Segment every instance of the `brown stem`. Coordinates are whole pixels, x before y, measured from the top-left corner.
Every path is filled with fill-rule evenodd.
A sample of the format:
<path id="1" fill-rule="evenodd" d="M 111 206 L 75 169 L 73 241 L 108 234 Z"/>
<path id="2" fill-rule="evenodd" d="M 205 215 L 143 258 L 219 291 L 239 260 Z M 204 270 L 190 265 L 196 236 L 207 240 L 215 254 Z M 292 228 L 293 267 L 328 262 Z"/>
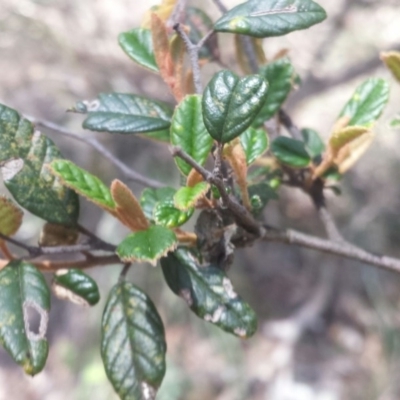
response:
<path id="1" fill-rule="evenodd" d="M 81 269 L 85 269 L 94 267 L 122 263 L 117 255 L 107 255 L 105 256 L 90 256 L 83 260 L 74 260 L 54 261 L 52 260 L 34 261 L 29 262 L 34 265 L 40 270 L 44 272 L 53 272 L 62 269 L 68 269 L 72 268 Z M 6 266 L 9 262 L 9 260 L 0 259 L 0 270 Z"/>

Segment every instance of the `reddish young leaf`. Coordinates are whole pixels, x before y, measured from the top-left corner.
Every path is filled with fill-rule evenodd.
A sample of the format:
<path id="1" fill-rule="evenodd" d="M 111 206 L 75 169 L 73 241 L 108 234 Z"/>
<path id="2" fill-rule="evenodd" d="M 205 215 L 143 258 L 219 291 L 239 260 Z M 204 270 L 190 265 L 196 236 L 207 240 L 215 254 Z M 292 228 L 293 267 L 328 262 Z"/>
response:
<path id="1" fill-rule="evenodd" d="M 122 182 L 118 180 L 114 180 L 111 185 L 111 194 L 116 206 L 116 214 L 119 220 L 133 231 L 138 231 L 145 230 L 149 227 L 149 223 L 146 218 L 138 201 L 129 188 Z"/>
<path id="2" fill-rule="evenodd" d="M 176 69 L 177 67 L 174 63 L 174 59 L 172 54 L 168 37 L 167 29 L 165 24 L 158 15 L 153 13 L 151 16 L 151 27 L 154 51 L 156 62 L 160 71 L 161 76 L 165 82 L 170 88 L 174 96 L 178 102 L 184 97 L 181 89 L 181 84 L 176 77 Z"/>

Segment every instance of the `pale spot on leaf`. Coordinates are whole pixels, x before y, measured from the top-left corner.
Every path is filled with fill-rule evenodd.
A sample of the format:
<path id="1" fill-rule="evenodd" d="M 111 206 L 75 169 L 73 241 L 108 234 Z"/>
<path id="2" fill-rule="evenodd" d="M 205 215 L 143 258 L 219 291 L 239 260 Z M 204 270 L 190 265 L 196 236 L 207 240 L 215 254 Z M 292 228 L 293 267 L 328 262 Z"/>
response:
<path id="1" fill-rule="evenodd" d="M 24 160 L 20 158 L 16 159 L 15 159 L 7 161 L 1 166 L 1 172 L 3 176 L 4 181 L 8 181 L 10 180 L 21 171 L 24 165 Z"/>
<path id="2" fill-rule="evenodd" d="M 31 300 L 27 300 L 23 302 L 23 307 L 24 325 L 25 329 L 28 339 L 37 341 L 38 340 L 44 339 L 47 331 L 48 323 L 48 315 L 49 317 L 48 311 L 39 306 L 37 303 Z M 31 330 L 30 323 L 30 318 L 32 318 L 32 312 L 35 312 L 39 314 L 40 320 L 38 331 L 37 333 Z"/>

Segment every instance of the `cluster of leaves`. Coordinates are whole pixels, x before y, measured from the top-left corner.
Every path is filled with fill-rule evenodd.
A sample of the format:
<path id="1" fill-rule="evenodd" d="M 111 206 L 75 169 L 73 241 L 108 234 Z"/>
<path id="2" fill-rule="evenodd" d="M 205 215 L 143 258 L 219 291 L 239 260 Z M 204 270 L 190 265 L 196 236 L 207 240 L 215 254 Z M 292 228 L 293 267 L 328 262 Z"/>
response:
<path id="1" fill-rule="evenodd" d="M 222 157 L 222 161 L 233 173 L 234 181 L 226 190 L 235 195 L 249 212 L 257 216 L 271 199 L 276 198 L 282 176 L 305 176 L 309 188 L 317 179 L 325 183 L 347 171 L 371 143 L 373 124 L 380 115 L 388 99 L 388 85 L 383 79 L 369 79 L 359 86 L 340 114 L 327 143 L 323 143 L 318 133 L 310 129 L 301 130 L 302 139 L 282 136 L 270 141 L 264 124 L 276 115 L 299 79 L 290 60 L 282 54 L 267 62 L 258 38 L 278 36 L 319 23 L 326 17 L 325 11 L 312 0 L 247 1 L 230 10 L 214 23 L 201 9 L 191 7 L 186 10 L 185 28 L 192 42 L 196 43 L 210 31 L 235 34 L 239 64 L 246 75 L 242 77 L 227 69 L 215 74 L 202 93 L 193 93 L 193 71 L 184 64 L 185 44 L 181 36 L 168 30 L 166 23 L 176 3 L 168 0 L 150 11 L 142 27 L 120 34 L 119 44 L 129 57 L 138 64 L 160 75 L 171 90 L 177 103 L 175 107 L 133 94 L 119 93 L 100 94 L 94 101 L 83 101 L 76 104 L 74 111 L 87 115 L 82 127 L 95 131 L 125 134 L 137 134 L 178 147 L 202 167 L 216 148 Z M 252 336 L 257 328 L 256 315 L 249 305 L 236 293 L 219 258 L 205 256 L 200 226 L 195 235 L 180 228 L 194 215 L 195 209 L 218 210 L 222 193 L 186 161 L 176 157 L 176 166 L 184 177 L 185 184 L 177 190 L 170 187 L 158 189 L 146 188 L 138 199 L 122 181 L 114 180 L 109 187 L 99 179 L 63 157 L 53 142 L 35 129 L 33 124 L 8 107 L 0 104 L 0 165 L 4 183 L 17 203 L 23 208 L 47 221 L 41 243 L 45 246 L 72 244 L 76 242 L 80 194 L 116 218 L 132 231 L 115 249 L 122 263 L 145 262 L 155 265 L 160 262 L 165 281 L 174 293 L 182 298 L 197 316 L 241 338 Z M 107 375 L 121 399 L 153 399 L 165 373 L 166 346 L 162 321 L 150 298 L 133 284 L 122 278 L 109 292 L 102 320 L 101 352 Z M 0 240 L 0 249 L 11 261 L 0 272 L 0 340 L 4 347 L 26 372 L 33 375 L 44 367 L 49 347 L 45 337 L 50 303 L 50 293 L 42 274 L 32 262 L 13 259 L 5 243 Z M 79 269 L 55 273 L 53 286 L 55 293 L 79 302 L 94 305 L 100 299 L 96 283 Z M 17 232 L 22 222 L 22 211 L 10 199 L 1 197 L 0 202 L 0 234 L 10 237 Z M 239 35 L 249 36 L 261 66 L 256 74 L 250 72 Z M 218 60 L 219 55 L 217 38 L 215 34 L 200 50 L 200 64 Z M 222 221 L 216 243 L 224 242 L 233 223 Z M 29 325 L 29 313 L 33 310 L 40 315 L 39 332 L 33 332 Z M 398 75 L 398 59 L 394 69 Z"/>

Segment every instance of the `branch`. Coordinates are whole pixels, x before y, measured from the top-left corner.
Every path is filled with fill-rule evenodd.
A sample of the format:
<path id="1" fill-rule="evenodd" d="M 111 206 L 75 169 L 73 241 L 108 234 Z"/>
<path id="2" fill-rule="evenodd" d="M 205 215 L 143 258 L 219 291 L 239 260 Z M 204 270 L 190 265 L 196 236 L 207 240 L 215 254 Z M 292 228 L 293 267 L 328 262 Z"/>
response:
<path id="1" fill-rule="evenodd" d="M 30 262 L 34 265 L 40 270 L 44 272 L 53 272 L 62 269 L 71 269 L 69 268 L 83 269 L 114 264 L 120 264 L 121 262 L 117 255 L 95 256 L 89 255 L 86 259 L 82 260 L 75 260 L 55 261 L 51 260 L 37 261 Z M 0 270 L 6 266 L 10 261 L 8 260 L 0 259 Z"/>
<path id="2" fill-rule="evenodd" d="M 110 244 L 105 242 L 93 235 L 92 240 L 88 243 L 64 246 L 48 246 L 44 247 L 36 246 L 30 246 L 23 243 L 17 240 L 7 236 L 0 233 L 0 239 L 8 242 L 25 250 L 29 253 L 29 258 L 36 258 L 45 255 L 55 255 L 79 253 L 90 251 L 101 250 L 111 252 L 115 252 L 116 246 Z"/>
<path id="3" fill-rule="evenodd" d="M 285 110 L 281 109 L 280 109 L 278 113 L 278 117 L 283 126 L 285 127 L 292 137 L 298 140 L 302 140 L 302 135 L 300 130 L 293 122 L 291 118 L 286 112 Z"/>
<path id="4" fill-rule="evenodd" d="M 342 242 L 336 242 L 328 239 L 324 239 L 290 229 L 282 231 L 276 230 L 269 227 L 264 227 L 265 229 L 261 238 L 268 241 L 285 243 L 292 245 L 298 245 L 303 247 L 320 251 L 326 253 L 362 262 L 399 273 L 400 271 L 400 260 L 395 258 L 370 253 L 361 248 L 344 241 Z"/>
<path id="5" fill-rule="evenodd" d="M 228 11 L 228 8 L 219 0 L 213 0 L 214 4 L 218 7 L 221 13 L 224 14 Z"/>
<path id="6" fill-rule="evenodd" d="M 162 183 L 144 176 L 129 167 L 118 159 L 99 142 L 95 138 L 78 134 L 49 121 L 37 119 L 33 117 L 25 117 L 37 126 L 41 126 L 48 129 L 61 134 L 65 136 L 73 138 L 83 142 L 91 146 L 123 173 L 126 178 L 141 184 L 147 187 L 156 188 L 165 187 Z"/>
<path id="7" fill-rule="evenodd" d="M 185 44 L 189 57 L 192 68 L 193 75 L 193 79 L 195 90 L 197 94 L 201 94 L 203 91 L 201 80 L 200 68 L 199 59 L 199 53 L 202 47 L 211 36 L 215 32 L 212 30 L 209 32 L 196 44 L 193 43 L 182 27 L 180 23 L 176 23 L 173 28 L 182 39 Z"/>
<path id="8" fill-rule="evenodd" d="M 178 23 L 182 22 L 186 10 L 187 4 L 187 0 L 178 0 L 175 5 L 173 10 L 166 24 L 169 29 Z"/>
<path id="9" fill-rule="evenodd" d="M 229 209 L 234 217 L 237 224 L 249 232 L 255 235 L 260 236 L 262 232 L 262 228 L 245 207 L 238 202 L 235 197 L 227 193 L 223 180 L 200 165 L 179 147 L 172 147 L 171 150 L 173 157 L 178 157 L 182 159 L 203 176 L 206 181 L 216 186 L 223 201 L 225 207 Z"/>

